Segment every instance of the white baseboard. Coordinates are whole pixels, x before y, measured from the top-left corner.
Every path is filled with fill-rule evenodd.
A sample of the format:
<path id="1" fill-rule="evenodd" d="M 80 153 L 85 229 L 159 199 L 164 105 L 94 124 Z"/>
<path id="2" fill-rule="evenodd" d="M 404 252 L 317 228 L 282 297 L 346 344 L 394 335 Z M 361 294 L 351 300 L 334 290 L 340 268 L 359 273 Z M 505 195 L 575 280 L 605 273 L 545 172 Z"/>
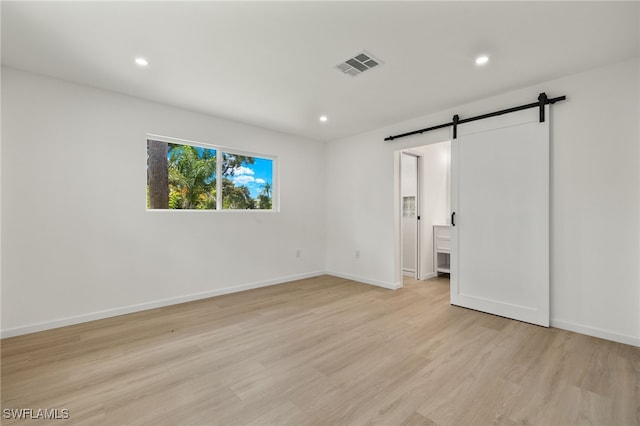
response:
<path id="1" fill-rule="evenodd" d="M 252 289 L 280 284 L 302 279 L 325 275 L 325 271 L 314 272 L 294 275 L 273 279 L 197 293 L 149 302 L 121 307 L 54 320 L 3 330 L 0 333 L 0 338 L 6 338 L 62 327 L 107 318 L 146 310 L 208 298 L 220 295 L 238 292 Z"/>
<path id="2" fill-rule="evenodd" d="M 427 273 L 420 276 L 419 280 L 425 280 L 436 277 L 436 274 L 433 272 L 429 273 Z M 411 270 L 403 270 L 402 273 L 403 276 L 408 276 L 406 277 L 414 278 L 415 276 L 415 271 Z"/>
<path id="3" fill-rule="evenodd" d="M 421 280 L 425 280 L 433 278 L 437 276 L 438 275 L 434 272 L 430 272 L 430 273 L 425 274 L 420 277 Z"/>
<path id="4" fill-rule="evenodd" d="M 331 271 L 326 271 L 326 274 L 329 275 L 354 281 L 371 285 L 388 289 L 395 290 L 403 287 L 402 282 L 391 283 L 387 283 L 379 281 L 353 275 L 347 274 Z"/>
<path id="5" fill-rule="evenodd" d="M 325 275 L 330 275 L 383 288 L 395 290 L 403 287 L 402 282 L 387 283 L 358 276 L 331 271 L 318 271 L 314 272 L 294 275 L 268 280 L 192 294 L 133 305 L 90 313 L 3 330 L 0 333 L 0 338 L 7 338 L 81 323 L 137 312 L 227 294 L 285 283 L 297 280 Z M 627 335 L 557 319 L 551 319 L 550 325 L 557 328 L 638 347 L 640 347 L 640 337 Z M 427 279 L 433 277 L 435 273 L 425 274 L 422 279 Z"/>
<path id="6" fill-rule="evenodd" d="M 617 342 L 634 346 L 640 347 L 640 337 L 636 337 L 628 335 L 613 332 L 597 328 L 574 323 L 568 321 L 555 319 L 551 319 L 550 323 L 551 327 L 562 329 L 582 334 Z"/>

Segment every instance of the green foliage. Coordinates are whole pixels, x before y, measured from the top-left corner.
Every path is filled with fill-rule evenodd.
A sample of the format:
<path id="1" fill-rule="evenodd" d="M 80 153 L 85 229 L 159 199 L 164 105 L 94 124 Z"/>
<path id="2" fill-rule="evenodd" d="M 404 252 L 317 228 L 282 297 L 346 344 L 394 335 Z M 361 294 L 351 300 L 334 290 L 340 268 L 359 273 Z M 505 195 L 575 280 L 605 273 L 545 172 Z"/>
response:
<path id="1" fill-rule="evenodd" d="M 258 206 L 259 209 L 262 209 L 267 210 L 272 209 L 272 198 L 264 194 L 259 194 L 257 198 Z"/>
<path id="2" fill-rule="evenodd" d="M 236 186 L 231 178 L 235 175 L 236 170 L 241 166 L 250 165 L 255 161 L 253 157 L 239 155 L 227 153 L 223 153 L 222 162 L 222 174 L 223 178 L 222 185 L 222 205 L 223 209 L 256 209 L 256 200 L 252 198 L 249 189 L 245 186 Z"/>
<path id="3" fill-rule="evenodd" d="M 271 188 L 270 184 L 267 182 L 264 186 L 262 193 L 258 195 L 257 202 L 258 200 L 258 208 L 267 210 L 272 209 L 272 205 Z"/>
<path id="4" fill-rule="evenodd" d="M 170 144 L 169 149 L 169 185 L 170 189 L 169 204 L 169 209 L 208 209 L 215 208 L 215 191 L 216 183 L 215 179 L 216 163 L 215 151 L 206 149 L 199 149 L 193 146 Z"/>
<path id="5" fill-rule="evenodd" d="M 216 209 L 216 155 L 214 149 L 205 149 L 187 145 L 169 144 L 168 162 L 169 180 L 169 194 L 168 209 Z M 241 167 L 250 165 L 255 163 L 254 157 L 222 153 L 222 209 L 272 209 L 271 186 L 266 183 L 261 194 L 255 199 L 251 196 L 249 188 L 245 186 L 238 186 L 232 181 L 237 170 Z"/>
<path id="6" fill-rule="evenodd" d="M 256 200 L 252 198 L 249 190 L 250 189 L 244 186 L 235 186 L 233 182 L 230 179 L 224 178 L 222 183 L 223 183 L 222 193 L 223 197 L 223 209 L 256 209 Z"/>

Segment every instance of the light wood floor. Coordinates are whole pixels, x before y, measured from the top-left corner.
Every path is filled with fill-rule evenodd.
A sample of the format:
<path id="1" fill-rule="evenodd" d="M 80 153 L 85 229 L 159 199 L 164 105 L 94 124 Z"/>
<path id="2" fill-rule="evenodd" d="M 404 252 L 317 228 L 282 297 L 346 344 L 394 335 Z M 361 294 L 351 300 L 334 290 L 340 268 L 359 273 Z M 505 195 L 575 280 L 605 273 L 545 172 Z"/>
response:
<path id="1" fill-rule="evenodd" d="M 543 328 L 456 307 L 448 304 L 449 283 L 443 278 L 420 282 L 407 279 L 402 290 L 392 291 L 326 276 L 2 340 L 2 408 L 68 408 L 71 419 L 53 421 L 55 425 L 72 424 L 228 425 L 235 424 L 292 425 L 488 425 L 492 424 L 561 425 L 640 425 L 640 349 L 560 330 Z"/>

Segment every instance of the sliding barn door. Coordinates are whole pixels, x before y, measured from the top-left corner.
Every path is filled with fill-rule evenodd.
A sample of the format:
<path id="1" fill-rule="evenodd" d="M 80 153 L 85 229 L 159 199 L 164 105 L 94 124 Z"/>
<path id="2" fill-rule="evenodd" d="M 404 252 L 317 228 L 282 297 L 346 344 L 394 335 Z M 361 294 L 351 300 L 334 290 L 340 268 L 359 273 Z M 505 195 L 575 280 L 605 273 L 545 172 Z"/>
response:
<path id="1" fill-rule="evenodd" d="M 544 326 L 549 326 L 549 117 L 547 107 L 546 122 L 540 124 L 538 109 L 527 110 L 460 125 L 457 139 L 452 139 L 452 193 L 451 202 L 453 214 L 451 272 L 451 304 Z"/>

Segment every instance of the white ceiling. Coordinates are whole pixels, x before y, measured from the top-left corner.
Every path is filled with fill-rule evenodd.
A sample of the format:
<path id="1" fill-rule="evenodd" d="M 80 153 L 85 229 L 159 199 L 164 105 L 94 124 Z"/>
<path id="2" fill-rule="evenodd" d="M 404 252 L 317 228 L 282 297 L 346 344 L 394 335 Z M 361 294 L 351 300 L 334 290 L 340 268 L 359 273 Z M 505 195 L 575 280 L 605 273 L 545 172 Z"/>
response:
<path id="1" fill-rule="evenodd" d="M 639 2 L 254 2 L 2 2 L 2 64 L 14 67 L 319 140 L 331 140 L 369 130 L 488 96 L 610 63 L 639 56 Z M 354 77 L 340 73 L 333 66 L 364 49 L 385 61 L 383 66 Z M 473 64 L 476 54 L 486 51 L 492 60 L 482 69 Z M 137 55 L 147 57 L 151 66 L 142 70 L 132 62 Z M 330 117 L 327 123 L 319 123 L 321 113 Z"/>

